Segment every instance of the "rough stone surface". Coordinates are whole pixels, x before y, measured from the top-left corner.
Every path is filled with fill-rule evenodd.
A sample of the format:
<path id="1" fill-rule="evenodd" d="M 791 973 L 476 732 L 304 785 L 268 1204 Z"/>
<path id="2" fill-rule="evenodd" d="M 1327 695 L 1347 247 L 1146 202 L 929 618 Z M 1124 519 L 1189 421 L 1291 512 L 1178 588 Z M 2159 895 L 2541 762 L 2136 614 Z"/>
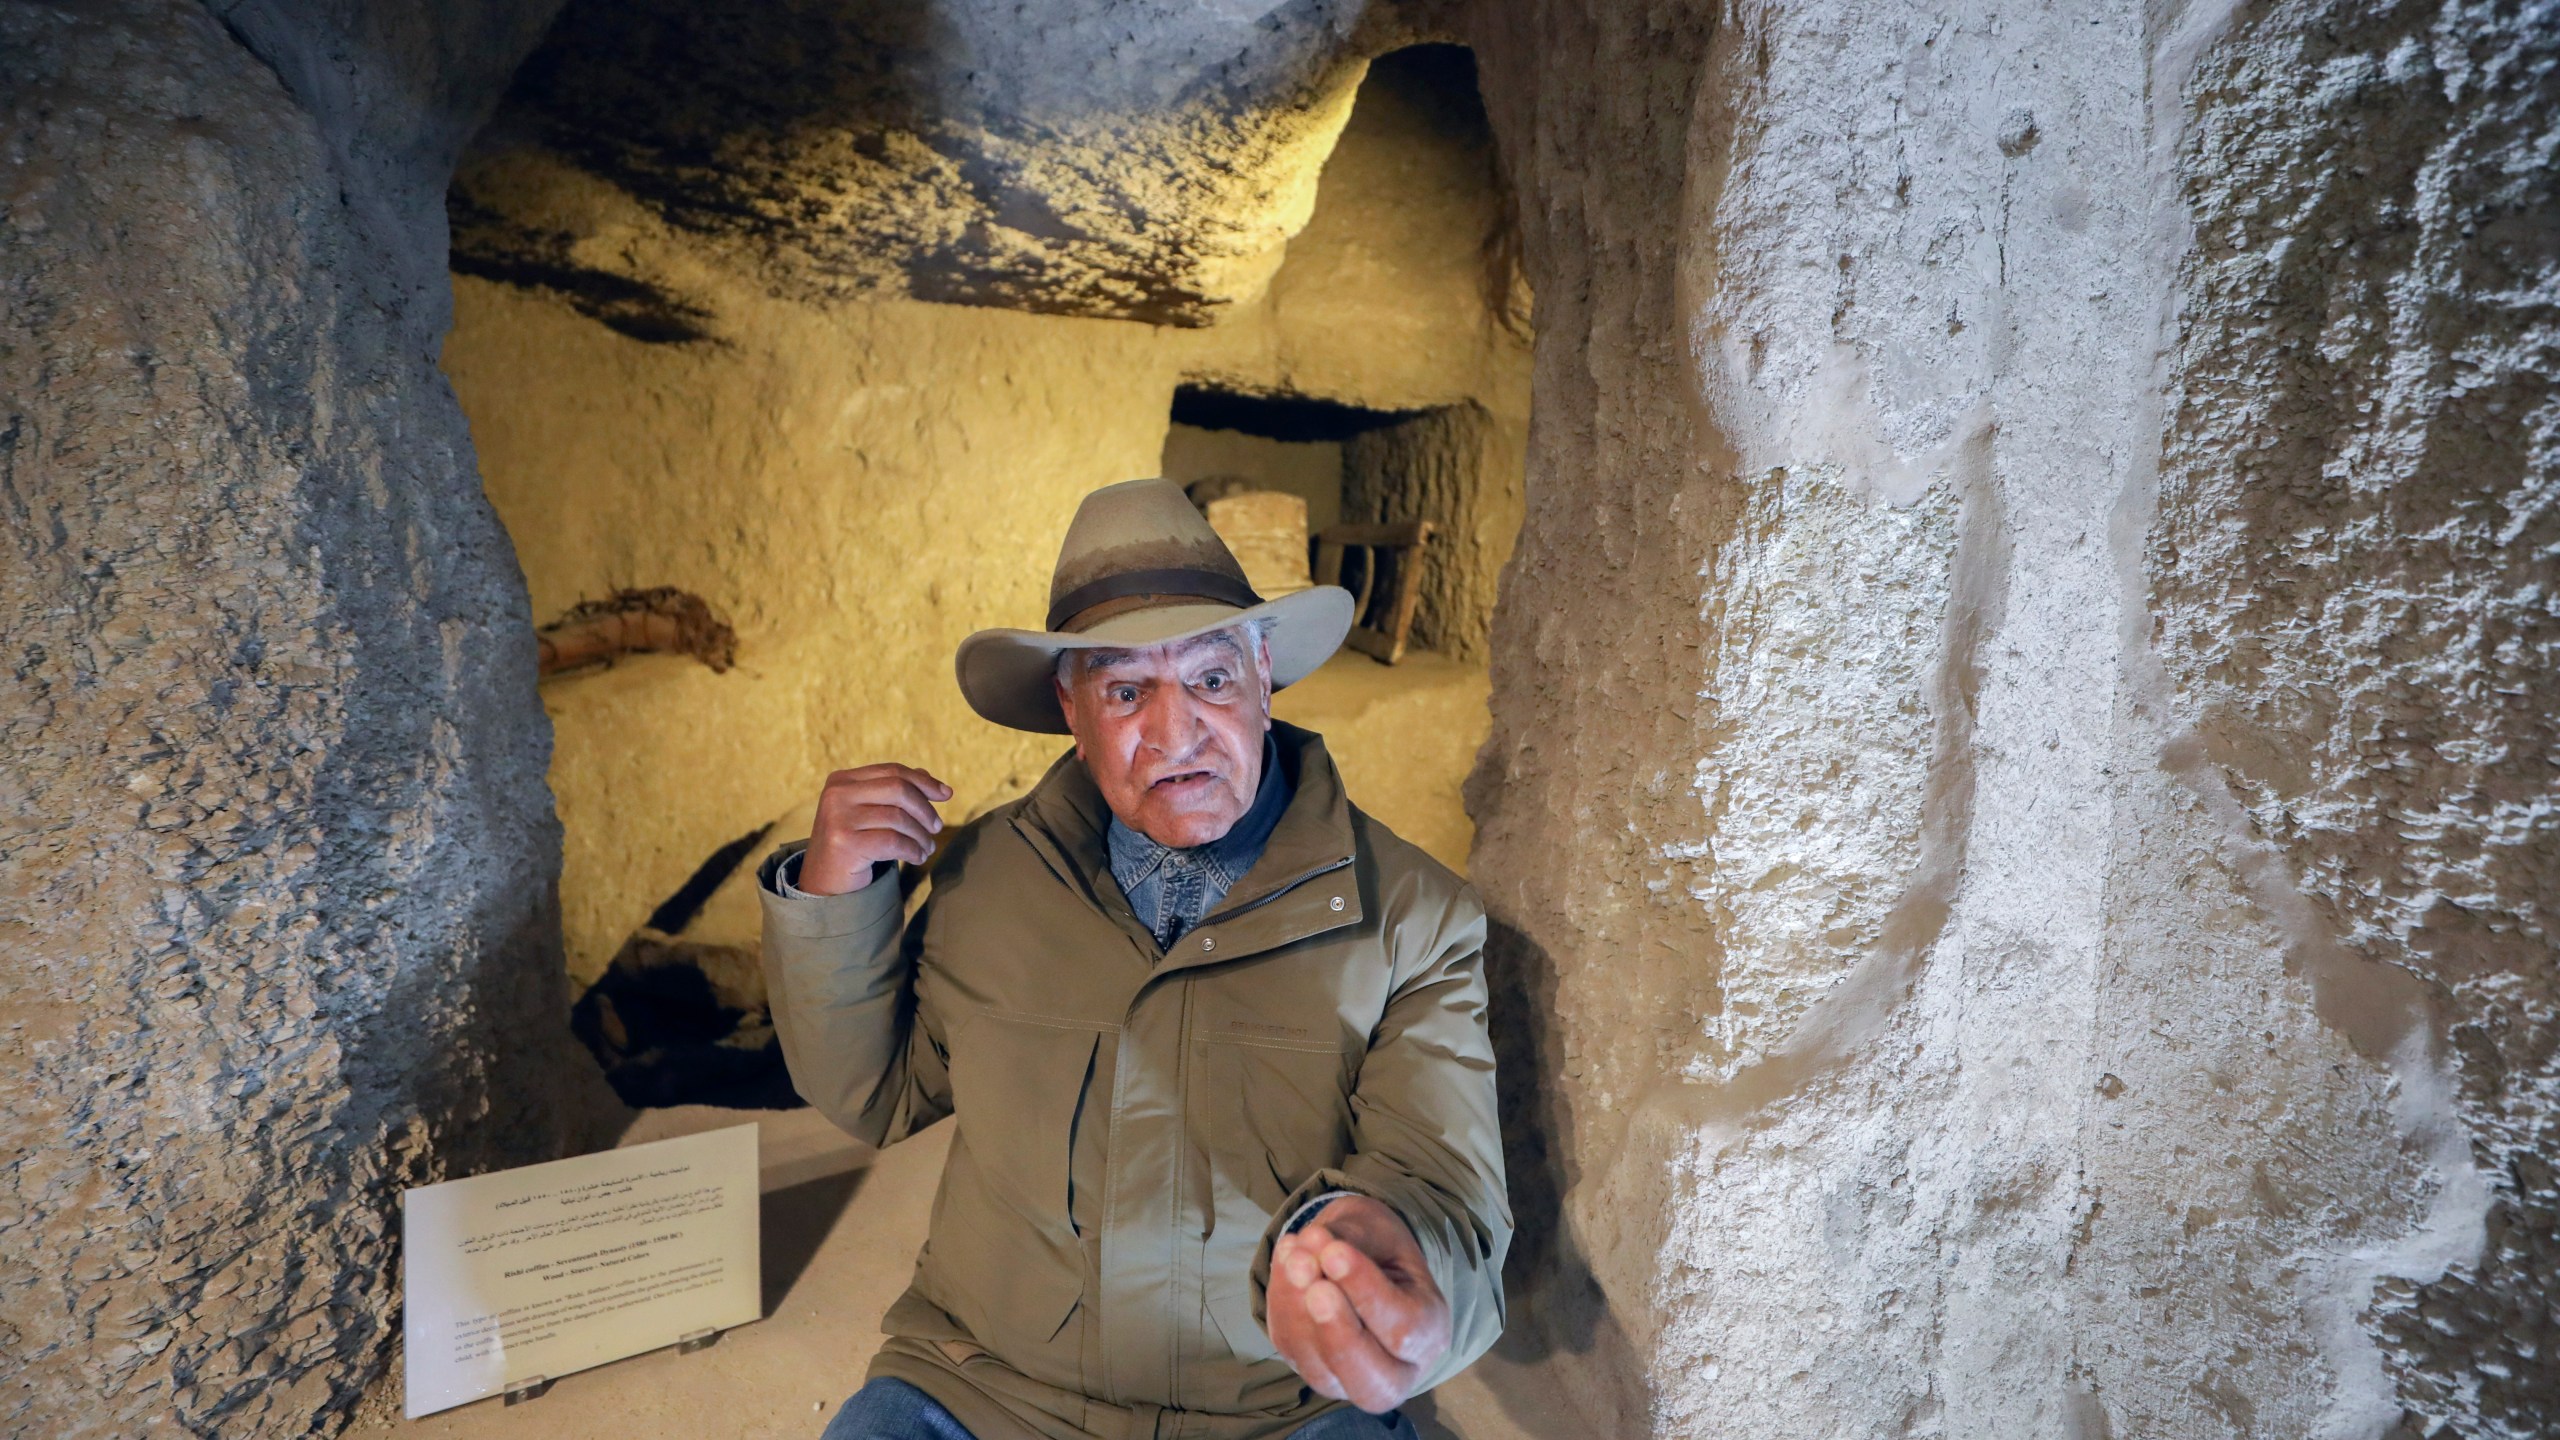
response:
<path id="1" fill-rule="evenodd" d="M 1197 428 L 1177 422 L 1169 427 L 1160 462 L 1162 476 L 1188 486 L 1196 481 L 1240 478 L 1256 488 L 1274 489 L 1297 496 L 1307 502 L 1310 530 L 1320 530 L 1339 522 L 1344 481 L 1340 441 L 1286 442 L 1229 430 Z"/>
<path id="2" fill-rule="evenodd" d="M 1539 1434 L 2321 1435 L 2549 1433 L 2552 964 L 2551 593 L 2552 15 L 2526 7 L 1907 7 L 1891 3 L 1614 7 L 1554 3 L 1478 11 L 1473 31 L 1540 302 L 1527 520 L 1493 630 L 1495 733 L 1471 786 L 1477 879 L 1494 914 L 1516 1197 L 1524 1216 L 1515 1325 L 1450 1415 Z"/>
<path id="3" fill-rule="evenodd" d="M 1038 620 L 1058 539 L 1085 492 L 1161 468 L 1178 385 L 1323 398 L 1392 412 L 1469 405 L 1482 413 L 1487 467 L 1450 553 L 1468 557 L 1477 628 L 1517 520 L 1517 469 L 1526 431 L 1528 347 L 1497 309 L 1485 258 L 1501 224 L 1480 111 L 1446 87 L 1473 83 L 1442 54 L 1422 65 L 1391 56 L 1374 67 L 1318 185 L 1314 214 L 1259 297 L 1200 330 L 884 298 L 824 303 L 770 288 L 725 245 L 663 222 L 620 189 L 570 174 L 541 194 L 629 275 L 693 299 L 710 339 L 653 344 L 596 320 L 558 288 L 462 276 L 444 362 L 472 422 L 490 496 L 515 539 L 539 619 L 622 587 L 674 585 L 702 596 L 738 629 L 737 666 L 721 676 L 672 657 L 640 657 L 542 686 L 558 742 L 551 777 L 566 835 L 561 905 L 572 973 L 591 981 L 637 925 L 717 846 L 814 795 L 827 769 L 893 755 L 935 770 L 970 808 L 1044 771 L 1058 744 L 990 727 L 969 712 L 949 677 L 956 644 L 974 628 Z"/>
<path id="4" fill-rule="evenodd" d="M 0 5 L 0 683 L 0 1346 L 0 1430 L 24 1436 L 325 1433 L 384 1362 L 394 1321 L 397 1186 L 550 1150 L 575 1097 L 539 1061 L 556 1051 L 562 996 L 552 892 L 557 836 L 542 783 L 547 737 L 533 698 L 532 632 L 507 540 L 479 491 L 462 418 L 432 365 L 446 297 L 435 200 L 453 152 L 543 20 L 537 7 L 302 6 L 294 14 L 153 0 Z"/>
<path id="5" fill-rule="evenodd" d="M 570 291 L 596 289 L 564 263 L 585 227 L 550 220 L 525 183 L 564 163 L 605 179 L 799 295 L 877 294 L 1196 326 L 1260 290 L 1312 204 L 1315 175 L 1345 119 L 1364 59 L 1394 37 L 1384 5 L 1184 5 L 1153 0 L 1072 0 L 1033 7 L 969 0 L 920 5 L 861 0 L 747 7 L 576 0 L 518 80 L 506 112 L 456 192 L 460 265 L 476 274 L 561 277 Z M 625 293 L 606 280 L 599 302 Z"/>
<path id="6" fill-rule="evenodd" d="M 2255 832 L 2281 852 L 2326 954 L 2312 964 L 2323 988 L 2350 991 L 2357 972 L 2384 965 L 2419 977 L 2438 1016 L 2470 1147 L 2494 1188 L 2486 1223 L 2441 1277 L 2383 1286 L 2373 1313 L 2401 1399 L 2419 1420 L 2466 1434 L 2527 1437 L 2560 1428 L 2560 931 L 2560 716 L 2553 679 L 2560 669 L 2560 418 L 2560 9 L 2459 4 L 2279 5 L 2250 15 L 2199 69 L 2181 170 L 2196 236 L 2185 267 L 2159 518 L 2144 554 L 2179 712 Z"/>
<path id="7" fill-rule="evenodd" d="M 1483 407 L 1470 403 L 1437 408 L 1403 422 L 1362 433 L 1344 443 L 1343 511 L 1356 521 L 1430 520 L 1437 528 L 1425 548 L 1412 634 L 1415 645 L 1478 663 L 1484 659 L 1501 570 L 1517 536 L 1525 428 L 1496 423 Z"/>

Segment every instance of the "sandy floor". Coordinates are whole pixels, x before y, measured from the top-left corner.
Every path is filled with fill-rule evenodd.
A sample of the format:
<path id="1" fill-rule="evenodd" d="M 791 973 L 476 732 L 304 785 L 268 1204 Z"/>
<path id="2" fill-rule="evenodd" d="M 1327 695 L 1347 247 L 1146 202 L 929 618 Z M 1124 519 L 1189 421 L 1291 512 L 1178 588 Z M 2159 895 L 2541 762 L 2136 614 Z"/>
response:
<path id="1" fill-rule="evenodd" d="M 691 1107 L 643 1112 L 622 1142 L 626 1146 L 754 1119 L 762 1128 L 766 1320 L 729 1332 L 708 1349 L 686 1355 L 667 1349 L 559 1379 L 539 1398 L 511 1406 L 494 1398 L 412 1422 L 400 1418 L 398 1368 L 369 1397 L 351 1435 L 453 1440 L 537 1437 L 546 1440 L 630 1440 L 666 1437 L 809 1438 L 860 1378 L 881 1338 L 876 1321 L 909 1278 L 948 1141 L 943 1127 L 881 1153 L 843 1137 L 813 1112 L 741 1112 Z M 1426 654 L 1391 670 L 1357 655 L 1342 656 L 1277 698 L 1280 717 L 1325 734 L 1357 804 L 1453 866 L 1463 868 L 1472 833 L 1458 791 L 1485 731 L 1486 672 Z M 1418 1408 L 1426 1436 L 1517 1440 L 1489 1397 L 1464 1377 Z"/>

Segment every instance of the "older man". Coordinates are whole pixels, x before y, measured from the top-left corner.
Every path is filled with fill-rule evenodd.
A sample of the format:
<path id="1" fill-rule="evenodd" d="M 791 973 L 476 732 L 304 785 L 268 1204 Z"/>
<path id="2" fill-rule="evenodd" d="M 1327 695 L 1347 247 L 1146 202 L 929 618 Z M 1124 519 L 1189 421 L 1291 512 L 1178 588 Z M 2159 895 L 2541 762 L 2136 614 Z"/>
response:
<path id="1" fill-rule="evenodd" d="M 1319 737 L 1270 720 L 1270 693 L 1312 671 L 1338 647 L 1351 621 L 1350 597 L 1328 586 L 1264 602 L 1179 488 L 1151 479 L 1099 490 L 1078 510 L 1054 572 L 1048 629 L 973 634 L 957 656 L 961 690 L 987 720 L 1076 742 L 1029 795 L 936 842 L 950 787 L 908 764 L 872 764 L 830 776 L 807 845 L 788 847 L 763 869 L 767 986 L 798 1090 L 852 1135 L 886 1145 L 948 1115 L 958 1124 L 913 1286 L 889 1311 L 870 1380 L 832 1420 L 825 1440 L 1254 1440 L 1412 1436 L 1396 1408 L 1481 1355 L 1502 1329 L 1501 1265 L 1509 1237 L 1480 961 L 1484 916 L 1461 880 L 1352 806 Z M 903 925 L 896 865 L 931 861 L 931 896 Z"/>

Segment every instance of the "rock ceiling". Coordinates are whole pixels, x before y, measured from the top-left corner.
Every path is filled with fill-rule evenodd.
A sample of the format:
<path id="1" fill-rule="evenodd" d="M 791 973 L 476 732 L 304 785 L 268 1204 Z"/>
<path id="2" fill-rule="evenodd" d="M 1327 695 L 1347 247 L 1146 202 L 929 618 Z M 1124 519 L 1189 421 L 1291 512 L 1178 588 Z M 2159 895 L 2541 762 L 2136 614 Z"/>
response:
<path id="1" fill-rule="evenodd" d="M 643 339 L 695 339 L 708 317 L 634 254 L 618 212 L 704 238 L 784 292 L 827 296 L 885 292 L 929 300 L 1193 326 L 1259 291 L 1311 208 L 1317 173 L 1346 117 L 1368 56 L 1426 35 L 1408 14 L 1316 0 L 1093 0 L 1042 6 L 1037 16 L 994 0 L 945 0 L 925 7 L 878 0 L 820 0 L 742 10 L 657 0 L 574 0 L 526 67 L 460 173 L 451 195 L 456 270 L 557 289 L 597 317 Z"/>

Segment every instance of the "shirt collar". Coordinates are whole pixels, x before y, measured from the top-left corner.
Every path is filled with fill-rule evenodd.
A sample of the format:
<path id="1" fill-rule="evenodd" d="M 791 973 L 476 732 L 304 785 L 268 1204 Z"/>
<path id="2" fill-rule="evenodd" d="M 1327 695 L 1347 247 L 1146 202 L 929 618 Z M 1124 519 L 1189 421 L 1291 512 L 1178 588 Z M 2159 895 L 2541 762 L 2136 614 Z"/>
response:
<path id="1" fill-rule="evenodd" d="M 1262 775 L 1254 802 L 1223 837 L 1196 847 L 1168 847 L 1124 824 L 1115 813 L 1108 822 L 1106 839 L 1110 870 L 1125 890 L 1134 888 L 1168 865 L 1178 868 L 1205 866 L 1215 868 L 1223 885 L 1233 886 L 1260 856 L 1291 798 L 1292 788 L 1284 772 L 1275 740 L 1266 732 L 1263 748 Z"/>

